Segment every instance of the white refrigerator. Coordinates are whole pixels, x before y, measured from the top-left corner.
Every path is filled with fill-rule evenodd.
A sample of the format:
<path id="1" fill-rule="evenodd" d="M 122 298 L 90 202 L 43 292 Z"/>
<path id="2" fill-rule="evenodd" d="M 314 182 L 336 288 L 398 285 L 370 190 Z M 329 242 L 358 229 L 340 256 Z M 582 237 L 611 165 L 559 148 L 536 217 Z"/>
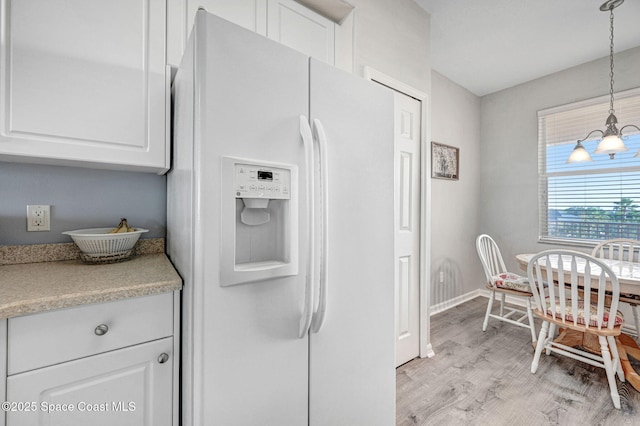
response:
<path id="1" fill-rule="evenodd" d="M 293 425 L 395 425 L 395 367 L 393 229 L 393 99 L 391 91 L 332 67 L 200 10 L 174 83 L 174 131 L 172 166 L 168 175 L 167 252 L 184 280 L 182 319 L 182 420 L 184 425 Z"/>

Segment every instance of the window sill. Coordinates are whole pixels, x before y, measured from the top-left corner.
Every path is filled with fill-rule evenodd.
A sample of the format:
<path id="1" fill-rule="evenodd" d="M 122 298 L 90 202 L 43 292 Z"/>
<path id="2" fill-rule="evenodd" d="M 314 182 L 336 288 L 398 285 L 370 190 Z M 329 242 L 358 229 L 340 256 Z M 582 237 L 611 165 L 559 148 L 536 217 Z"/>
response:
<path id="1" fill-rule="evenodd" d="M 539 243 L 576 247 L 593 248 L 601 241 L 591 240 L 581 240 L 565 239 L 545 237 L 540 237 L 538 240 Z"/>

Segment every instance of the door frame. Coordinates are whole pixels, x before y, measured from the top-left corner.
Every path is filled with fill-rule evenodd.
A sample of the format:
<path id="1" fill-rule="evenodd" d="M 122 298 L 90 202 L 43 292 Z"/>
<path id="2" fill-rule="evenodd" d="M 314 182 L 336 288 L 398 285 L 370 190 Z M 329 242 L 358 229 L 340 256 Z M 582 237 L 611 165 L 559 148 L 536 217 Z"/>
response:
<path id="1" fill-rule="evenodd" d="M 430 338 L 430 249 L 431 209 L 430 150 L 428 144 L 430 137 L 429 115 L 430 105 L 430 99 L 427 94 L 369 66 L 364 66 L 364 78 L 368 80 L 384 86 L 413 98 L 421 103 L 420 138 L 420 182 L 421 186 L 420 193 L 420 234 L 419 238 L 420 260 L 419 287 L 420 291 L 419 302 L 419 356 L 422 358 L 435 356 Z"/>

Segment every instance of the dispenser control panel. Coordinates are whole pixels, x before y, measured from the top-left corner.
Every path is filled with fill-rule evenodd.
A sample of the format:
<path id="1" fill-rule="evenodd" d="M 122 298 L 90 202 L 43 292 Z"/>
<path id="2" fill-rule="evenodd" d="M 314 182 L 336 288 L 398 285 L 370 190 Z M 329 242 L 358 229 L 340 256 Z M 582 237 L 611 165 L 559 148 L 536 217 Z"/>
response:
<path id="1" fill-rule="evenodd" d="M 236 198 L 256 198 L 279 199 L 290 199 L 291 183 L 291 171 L 288 169 L 273 167 L 266 167 L 248 164 L 237 164 L 236 162 L 234 175 L 235 191 Z"/>

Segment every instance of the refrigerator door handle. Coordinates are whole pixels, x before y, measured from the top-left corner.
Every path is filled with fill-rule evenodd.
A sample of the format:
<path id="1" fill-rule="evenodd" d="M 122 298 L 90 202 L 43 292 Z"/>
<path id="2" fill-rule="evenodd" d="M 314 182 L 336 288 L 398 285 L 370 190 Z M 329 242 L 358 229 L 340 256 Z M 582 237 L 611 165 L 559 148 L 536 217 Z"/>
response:
<path id="1" fill-rule="evenodd" d="M 321 235 L 320 242 L 321 246 L 320 261 L 320 275 L 318 307 L 313 317 L 313 321 L 311 327 L 312 331 L 316 333 L 320 330 L 325 320 L 327 305 L 328 277 L 328 257 L 329 237 L 328 232 L 329 226 L 328 222 L 329 206 L 328 200 L 329 192 L 328 160 L 327 149 L 327 140 L 325 132 L 320 119 L 313 119 L 313 126 L 318 144 L 319 159 L 320 167 L 319 181 L 321 193 L 320 205 L 321 223 Z"/>
<path id="2" fill-rule="evenodd" d="M 300 132 L 304 146 L 305 158 L 305 168 L 306 172 L 305 179 L 306 196 L 307 226 L 308 247 L 307 248 L 307 264 L 305 282 L 303 310 L 300 320 L 298 338 L 304 338 L 307 334 L 311 324 L 313 313 L 313 281 L 315 273 L 314 262 L 315 254 L 314 249 L 315 245 L 314 238 L 315 219 L 314 182 L 313 176 L 314 166 L 314 155 L 313 138 L 309 122 L 305 116 L 300 115 Z"/>

